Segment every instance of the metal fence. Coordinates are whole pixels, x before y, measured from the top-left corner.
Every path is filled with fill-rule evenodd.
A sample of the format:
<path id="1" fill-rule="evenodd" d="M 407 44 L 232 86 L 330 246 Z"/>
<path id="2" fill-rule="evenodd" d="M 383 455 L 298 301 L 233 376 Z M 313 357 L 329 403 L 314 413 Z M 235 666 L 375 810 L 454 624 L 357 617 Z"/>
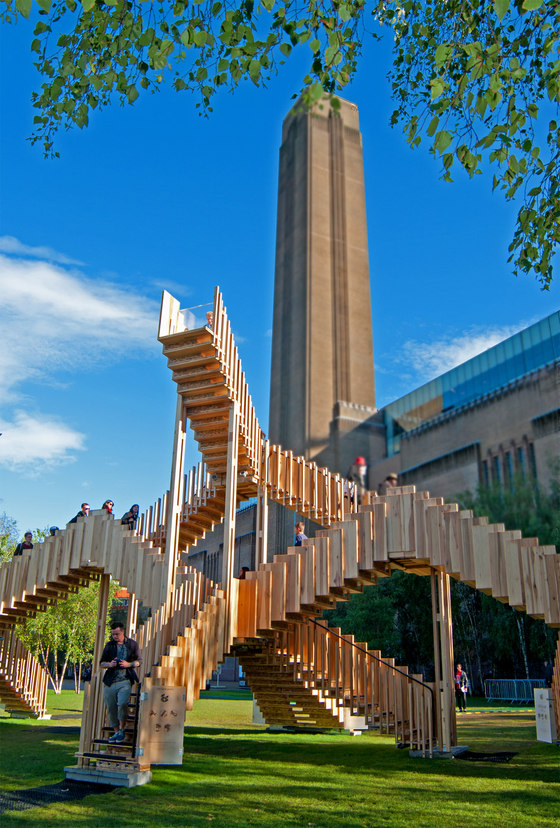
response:
<path id="1" fill-rule="evenodd" d="M 487 679 L 484 683 L 485 696 L 488 701 L 508 701 L 512 703 L 534 703 L 534 698 L 533 692 L 534 688 L 545 688 L 545 679 Z"/>

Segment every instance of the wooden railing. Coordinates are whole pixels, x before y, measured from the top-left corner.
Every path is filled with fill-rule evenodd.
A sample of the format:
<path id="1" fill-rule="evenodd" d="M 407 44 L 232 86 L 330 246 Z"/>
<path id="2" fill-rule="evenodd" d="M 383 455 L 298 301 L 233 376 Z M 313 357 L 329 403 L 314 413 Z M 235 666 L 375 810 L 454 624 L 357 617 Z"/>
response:
<path id="1" fill-rule="evenodd" d="M 434 689 L 419 675 L 410 675 L 406 667 L 398 667 L 392 658 L 382 658 L 380 651 L 369 651 L 365 644 L 356 643 L 352 635 L 342 635 L 340 631 L 310 617 L 308 625 L 295 626 L 292 639 L 287 635 L 286 652 L 294 652 L 294 662 L 300 660 L 300 666 L 310 685 L 336 701 L 338 707 L 349 707 L 351 717 L 363 717 L 368 728 L 379 728 L 381 733 L 394 734 L 397 745 L 406 745 L 431 757 L 437 742 Z"/>

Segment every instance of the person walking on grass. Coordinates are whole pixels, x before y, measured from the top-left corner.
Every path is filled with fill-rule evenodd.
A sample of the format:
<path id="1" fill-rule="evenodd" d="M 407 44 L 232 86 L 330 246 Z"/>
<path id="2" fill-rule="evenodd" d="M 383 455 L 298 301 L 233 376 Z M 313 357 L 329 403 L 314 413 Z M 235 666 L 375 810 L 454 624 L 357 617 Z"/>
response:
<path id="1" fill-rule="evenodd" d="M 455 692 L 457 707 L 459 712 L 466 712 L 466 697 L 469 687 L 469 681 L 466 673 L 462 668 L 461 664 L 457 664 L 455 679 Z"/>

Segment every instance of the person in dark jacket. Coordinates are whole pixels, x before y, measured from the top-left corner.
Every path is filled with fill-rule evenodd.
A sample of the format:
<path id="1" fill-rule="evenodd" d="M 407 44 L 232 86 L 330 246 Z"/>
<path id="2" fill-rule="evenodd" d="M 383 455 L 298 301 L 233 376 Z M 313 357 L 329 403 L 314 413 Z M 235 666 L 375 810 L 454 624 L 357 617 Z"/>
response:
<path id="1" fill-rule="evenodd" d="M 17 545 L 13 556 L 21 556 L 24 551 L 28 551 L 33 549 L 32 536 L 32 532 L 29 531 L 24 534 L 24 540 Z"/>
<path id="2" fill-rule="evenodd" d="M 101 509 L 106 510 L 109 514 L 113 516 L 113 513 L 114 503 L 112 500 L 108 499 L 103 504 Z"/>
<path id="3" fill-rule="evenodd" d="M 70 524 L 76 523 L 79 517 L 87 517 L 90 511 L 90 507 L 88 503 L 81 503 L 81 509 L 74 518 L 69 521 Z"/>
<path id="4" fill-rule="evenodd" d="M 137 642 L 125 636 L 124 625 L 120 622 L 112 622 L 111 627 L 111 638 L 105 645 L 100 661 L 100 666 L 107 669 L 103 678 L 104 688 L 104 699 L 109 715 L 110 723 L 115 733 L 109 738 L 109 742 L 118 743 L 124 741 L 128 706 L 132 684 L 139 681 L 135 669 L 141 665 L 141 655 Z"/>
<path id="5" fill-rule="evenodd" d="M 134 530 L 138 519 L 139 511 L 139 504 L 133 504 L 127 512 L 123 516 L 121 520 L 121 524 L 128 525 L 129 530 Z"/>

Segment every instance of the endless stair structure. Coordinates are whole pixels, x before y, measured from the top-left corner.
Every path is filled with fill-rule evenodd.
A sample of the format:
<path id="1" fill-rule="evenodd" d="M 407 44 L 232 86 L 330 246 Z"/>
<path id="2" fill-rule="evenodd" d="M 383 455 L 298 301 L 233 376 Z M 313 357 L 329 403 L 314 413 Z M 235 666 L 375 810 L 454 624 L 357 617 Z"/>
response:
<path id="1" fill-rule="evenodd" d="M 170 491 L 142 516 L 135 534 L 99 510 L 0 568 L 0 629 L 4 634 L 0 658 L 0 694 L 8 710 L 23 705 L 39 714 L 45 710 L 37 666 L 17 641 L 13 626 L 92 580 L 101 581 L 97 639 L 92 679 L 84 695 L 84 712 L 76 767 L 66 769 L 68 776 L 131 785 L 149 780 L 151 763 L 181 761 L 184 712 L 191 707 L 219 662 L 230 652 L 238 656 L 267 723 L 288 728 L 378 729 L 425 755 L 451 750 L 456 743 L 449 577 L 461 580 L 555 627 L 560 627 L 560 558 L 553 547 L 539 547 L 537 539 L 527 539 L 409 486 L 395 489 L 383 497 L 371 493 L 357 510 L 345 499 L 342 478 L 277 446 L 270 445 L 258 425 L 219 290 L 215 290 L 213 326 L 186 330 L 178 302 L 164 291 L 158 334 L 179 392 Z M 434 612 L 435 682 L 430 683 L 317 620 L 324 610 L 396 569 L 431 576 Z M 142 685 L 133 701 L 128 738 L 120 745 L 108 744 L 99 663 L 103 642 L 110 576 L 131 593 L 127 632 L 136 636 L 143 652 Z M 267 500 L 283 504 L 321 525 L 314 538 L 267 558 Z M 257 562 L 244 581 L 232 577 L 236 506 L 251 496 L 257 498 Z M 187 549 L 223 519 L 224 549 L 221 583 L 215 583 L 188 565 Z M 203 460 L 187 477 L 183 475 L 186 420 L 193 429 Z M 151 608 L 151 618 L 136 630 L 138 601 Z M 560 659 L 557 654 L 553 684 L 556 709 L 559 713 Z"/>

